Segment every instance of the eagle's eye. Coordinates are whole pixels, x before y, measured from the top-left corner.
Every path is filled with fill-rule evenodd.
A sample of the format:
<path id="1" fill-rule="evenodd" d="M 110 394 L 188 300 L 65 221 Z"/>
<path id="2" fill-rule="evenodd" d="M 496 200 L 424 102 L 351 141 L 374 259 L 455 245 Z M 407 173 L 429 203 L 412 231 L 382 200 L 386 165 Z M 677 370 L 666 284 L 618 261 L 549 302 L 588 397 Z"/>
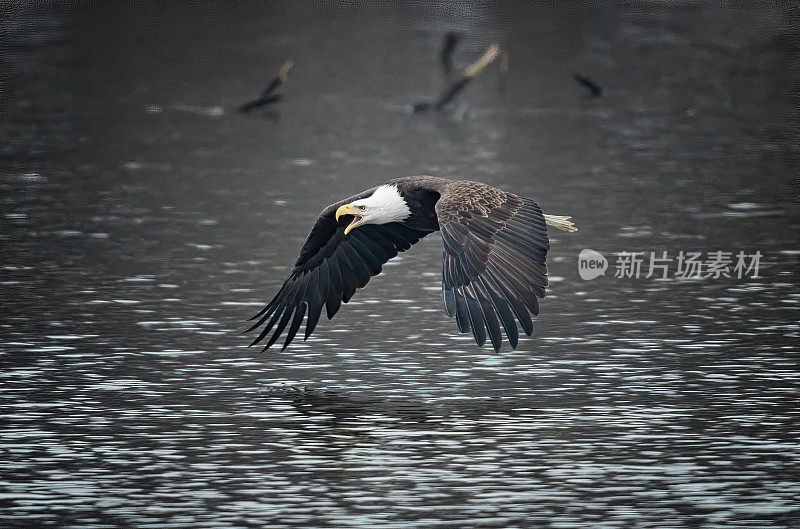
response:
<path id="1" fill-rule="evenodd" d="M 366 208 L 366 206 L 360 205 L 361 206 L 357 206 L 359 210 L 364 211 Z"/>

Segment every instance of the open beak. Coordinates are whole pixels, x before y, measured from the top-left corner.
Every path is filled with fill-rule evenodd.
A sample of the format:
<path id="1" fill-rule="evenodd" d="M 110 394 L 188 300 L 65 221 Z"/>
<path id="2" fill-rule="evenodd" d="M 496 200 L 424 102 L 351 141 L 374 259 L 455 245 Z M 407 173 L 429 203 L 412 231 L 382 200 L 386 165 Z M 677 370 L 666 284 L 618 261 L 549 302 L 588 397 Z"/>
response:
<path id="1" fill-rule="evenodd" d="M 341 206 L 337 210 L 335 216 L 337 222 L 341 216 L 346 215 L 352 215 L 354 218 L 352 222 L 345 228 L 344 233 L 346 235 L 355 228 L 359 226 L 363 221 L 363 217 L 356 208 L 349 204 Z"/>

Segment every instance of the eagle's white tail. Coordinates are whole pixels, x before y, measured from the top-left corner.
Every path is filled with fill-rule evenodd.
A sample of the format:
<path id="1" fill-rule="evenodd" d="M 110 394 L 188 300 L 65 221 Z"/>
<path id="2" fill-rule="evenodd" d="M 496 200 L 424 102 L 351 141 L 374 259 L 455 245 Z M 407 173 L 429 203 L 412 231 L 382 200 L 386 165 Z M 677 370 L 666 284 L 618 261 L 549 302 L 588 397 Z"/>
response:
<path id="1" fill-rule="evenodd" d="M 544 214 L 546 224 L 554 227 L 560 230 L 570 232 L 574 232 L 578 230 L 578 229 L 570 219 L 573 217 L 567 216 L 550 215 Z"/>

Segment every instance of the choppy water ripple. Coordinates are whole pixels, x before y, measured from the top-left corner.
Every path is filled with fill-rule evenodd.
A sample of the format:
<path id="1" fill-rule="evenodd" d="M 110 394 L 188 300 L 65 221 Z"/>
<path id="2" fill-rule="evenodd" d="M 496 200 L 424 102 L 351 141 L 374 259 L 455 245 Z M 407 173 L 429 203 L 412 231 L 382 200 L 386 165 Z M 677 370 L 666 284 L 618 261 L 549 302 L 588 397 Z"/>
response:
<path id="1" fill-rule="evenodd" d="M 791 86 L 795 30 L 782 25 L 783 15 L 752 8 L 730 18 L 703 6 L 643 8 L 626 14 L 588 7 L 555 13 L 531 7 L 482 11 L 466 6 L 459 17 L 499 23 L 471 25 L 470 54 L 500 36 L 512 50 L 507 92 L 499 96 L 491 79 L 476 80 L 448 114 L 409 115 L 409 103 L 440 88 L 440 72 L 431 70 L 442 31 L 454 28 L 453 5 L 386 14 L 392 28 L 325 16 L 294 3 L 265 10 L 217 11 L 193 25 L 174 22 L 181 13 L 168 10 L 141 26 L 128 7 L 109 7 L 108 19 L 132 26 L 127 33 L 56 6 L 29 13 L 19 7 L 0 23 L 9 38 L 10 97 L 2 126 L 10 131 L 0 167 L 0 290 L 0 527 L 205 527 L 794 528 L 800 523 L 798 376 L 798 217 L 791 198 L 797 153 L 788 148 L 797 101 L 775 86 Z M 533 196 L 550 212 L 576 215 L 581 232 L 553 235 L 551 288 L 533 337 L 498 355 L 477 348 L 443 313 L 440 297 L 441 240 L 432 235 L 394 261 L 313 337 L 282 352 L 246 348 L 245 321 L 275 292 L 321 206 L 391 176 L 420 172 L 473 177 Z M 761 278 L 690 281 L 621 280 L 610 274 L 587 283 L 578 276 L 575 258 L 584 247 L 602 251 L 762 251 Z M 244 116 L 227 111 L 263 83 L 264 64 L 296 58 L 285 98 L 273 114 Z M 589 101 L 571 84 L 570 71 L 588 68 L 607 85 L 603 98 Z"/>

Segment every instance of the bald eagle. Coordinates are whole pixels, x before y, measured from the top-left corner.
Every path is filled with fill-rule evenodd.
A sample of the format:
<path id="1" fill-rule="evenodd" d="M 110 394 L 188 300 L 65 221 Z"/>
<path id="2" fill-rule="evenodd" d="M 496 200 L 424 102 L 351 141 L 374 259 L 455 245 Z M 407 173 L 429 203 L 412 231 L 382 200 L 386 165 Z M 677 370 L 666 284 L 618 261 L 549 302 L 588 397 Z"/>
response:
<path id="1" fill-rule="evenodd" d="M 488 336 L 495 351 L 500 352 L 502 326 L 513 349 L 518 345 L 518 330 L 515 317 L 528 337 L 533 333 L 532 317 L 539 314 L 539 298 L 544 298 L 547 285 L 546 255 L 550 247 L 546 225 L 569 231 L 577 231 L 569 217 L 545 215 L 534 201 L 475 181 L 455 180 L 429 176 L 411 176 L 395 179 L 328 206 L 322 211 L 307 238 L 293 267 L 278 293 L 252 320 L 257 321 L 246 333 L 264 325 L 251 345 L 259 343 L 274 329 L 264 349 L 273 345 L 289 324 L 283 350 L 292 342 L 306 316 L 305 339 L 309 337 L 319 321 L 323 305 L 329 319 L 361 288 L 382 271 L 382 265 L 432 232 L 440 230 L 443 243 L 442 290 L 445 310 L 449 317 L 455 317 L 460 333 L 472 332 L 477 343 L 483 347 Z"/>

